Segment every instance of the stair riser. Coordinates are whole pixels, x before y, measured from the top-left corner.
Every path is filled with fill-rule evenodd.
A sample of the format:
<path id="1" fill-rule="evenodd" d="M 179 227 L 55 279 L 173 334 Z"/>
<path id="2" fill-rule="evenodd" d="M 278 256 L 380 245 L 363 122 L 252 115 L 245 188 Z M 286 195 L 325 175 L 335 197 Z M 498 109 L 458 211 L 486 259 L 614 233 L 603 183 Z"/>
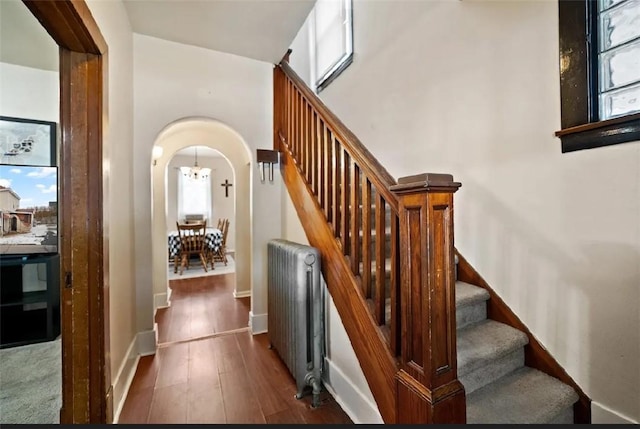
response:
<path id="1" fill-rule="evenodd" d="M 471 324 L 484 320 L 487 316 L 486 301 L 482 301 L 474 304 L 465 306 L 460 308 L 457 308 L 456 313 L 456 325 L 457 329 L 460 329 Z"/>
<path id="2" fill-rule="evenodd" d="M 479 368 L 467 374 L 460 375 L 459 378 L 464 387 L 467 395 L 476 390 L 486 385 L 524 365 L 524 347 L 519 347 L 518 349 Z"/>
<path id="3" fill-rule="evenodd" d="M 573 405 L 566 408 L 561 411 L 550 421 L 546 424 L 574 424 L 574 414 Z"/>

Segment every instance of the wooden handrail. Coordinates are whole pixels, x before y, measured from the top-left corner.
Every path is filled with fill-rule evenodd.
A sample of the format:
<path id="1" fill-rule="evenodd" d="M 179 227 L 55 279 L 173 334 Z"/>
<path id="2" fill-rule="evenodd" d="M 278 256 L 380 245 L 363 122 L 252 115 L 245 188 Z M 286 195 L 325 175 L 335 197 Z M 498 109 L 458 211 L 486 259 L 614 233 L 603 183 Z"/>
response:
<path id="1" fill-rule="evenodd" d="M 274 149 L 282 152 L 283 178 L 311 245 L 319 249 L 322 256 L 322 272 L 384 421 L 388 423 L 464 423 L 466 418 L 464 389 L 457 378 L 453 225 L 453 193 L 461 186 L 448 174 L 427 174 L 405 177 L 396 181 L 355 136 L 306 85 L 284 60 L 274 68 Z"/>
<path id="2" fill-rule="evenodd" d="M 337 136 L 348 151 L 351 157 L 364 169 L 367 176 L 372 178 L 377 188 L 381 189 L 381 192 L 386 201 L 392 205 L 392 209 L 397 212 L 397 197 L 389 191 L 390 187 L 397 184 L 396 180 L 388 172 L 368 150 L 361 142 L 318 97 L 305 83 L 287 63 L 283 61 L 279 65 L 286 75 L 314 108 L 323 118 L 330 129 Z"/>

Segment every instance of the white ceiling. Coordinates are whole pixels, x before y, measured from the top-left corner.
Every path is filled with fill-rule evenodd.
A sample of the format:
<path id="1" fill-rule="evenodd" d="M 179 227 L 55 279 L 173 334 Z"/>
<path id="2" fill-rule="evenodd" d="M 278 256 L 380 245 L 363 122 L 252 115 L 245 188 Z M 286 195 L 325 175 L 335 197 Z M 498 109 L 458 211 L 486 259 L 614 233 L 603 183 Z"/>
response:
<path id="1" fill-rule="evenodd" d="M 174 156 L 186 156 L 195 157 L 196 147 L 197 151 L 198 158 L 218 157 L 222 157 L 222 154 L 218 151 L 214 149 L 204 146 L 191 146 L 180 150 L 176 152 Z"/>
<path id="2" fill-rule="evenodd" d="M 123 0 L 134 32 L 172 41 L 229 53 L 277 64 L 284 55 L 314 4 L 316 0 L 127 0 Z"/>
<path id="3" fill-rule="evenodd" d="M 123 0 L 134 32 L 168 40 L 224 52 L 277 64 L 284 55 L 314 4 L 314 0 Z M 58 71 L 58 47 L 20 0 L 0 0 L 0 61 L 13 64 L 53 71 Z"/>

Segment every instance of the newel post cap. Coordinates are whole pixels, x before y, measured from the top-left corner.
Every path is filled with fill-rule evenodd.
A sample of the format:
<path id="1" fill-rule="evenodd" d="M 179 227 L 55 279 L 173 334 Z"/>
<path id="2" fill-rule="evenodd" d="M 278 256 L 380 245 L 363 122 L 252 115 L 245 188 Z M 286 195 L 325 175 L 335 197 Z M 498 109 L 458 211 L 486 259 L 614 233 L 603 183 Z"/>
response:
<path id="1" fill-rule="evenodd" d="M 390 187 L 391 191 L 398 194 L 414 193 L 427 191 L 428 192 L 456 192 L 461 186 L 461 182 L 454 182 L 452 174 L 432 173 L 424 173 L 421 174 L 403 177 L 398 179 L 398 183 Z"/>

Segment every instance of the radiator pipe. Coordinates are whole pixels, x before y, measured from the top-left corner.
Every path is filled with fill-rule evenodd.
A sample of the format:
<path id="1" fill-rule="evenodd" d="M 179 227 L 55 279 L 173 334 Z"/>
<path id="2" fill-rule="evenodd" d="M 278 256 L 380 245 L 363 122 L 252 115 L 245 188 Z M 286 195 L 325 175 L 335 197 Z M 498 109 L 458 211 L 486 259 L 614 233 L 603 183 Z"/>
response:
<path id="1" fill-rule="evenodd" d="M 312 389 L 313 396 L 312 403 L 312 408 L 320 407 L 320 395 L 322 388 L 321 371 L 323 360 L 323 322 L 322 313 L 323 305 L 321 289 L 320 272 L 317 265 L 313 271 L 312 265 L 319 263 L 313 254 L 312 257 L 307 257 L 305 261 L 308 267 L 309 273 L 313 272 L 315 275 L 311 276 L 311 294 L 313 326 L 312 338 L 311 338 L 313 350 L 313 365 L 314 369 L 308 382 Z"/>
<path id="2" fill-rule="evenodd" d="M 320 378 L 315 376 L 310 372 L 305 378 L 305 384 L 312 387 L 312 395 L 313 395 L 311 407 L 316 408 L 320 406 L 320 395 L 322 388 L 322 386 Z"/>

